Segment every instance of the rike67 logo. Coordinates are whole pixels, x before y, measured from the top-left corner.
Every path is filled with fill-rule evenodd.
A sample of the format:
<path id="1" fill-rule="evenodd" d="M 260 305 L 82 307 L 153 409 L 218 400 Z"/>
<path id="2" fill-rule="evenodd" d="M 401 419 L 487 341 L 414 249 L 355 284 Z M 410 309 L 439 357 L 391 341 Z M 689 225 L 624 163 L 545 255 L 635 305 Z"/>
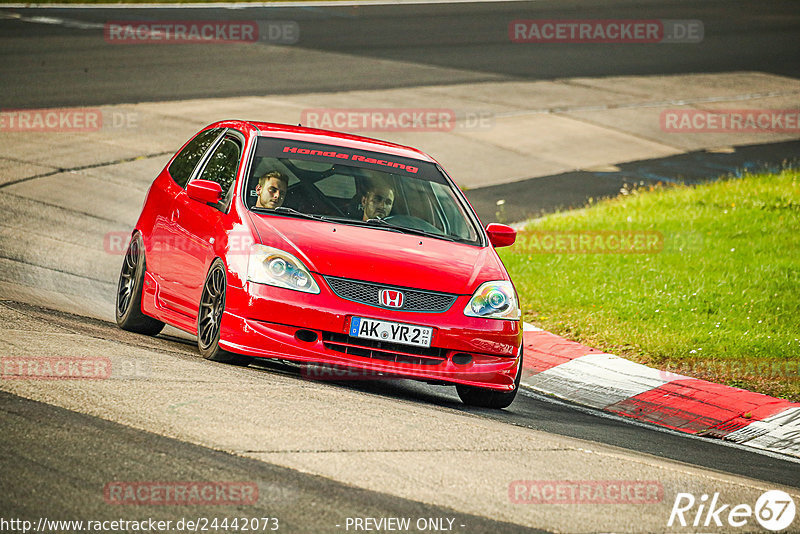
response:
<path id="1" fill-rule="evenodd" d="M 776 490 L 771 490 L 762 494 L 757 500 L 753 508 L 748 504 L 735 505 L 722 502 L 719 493 L 715 493 L 711 496 L 704 494 L 697 498 L 692 493 L 678 493 L 675 500 L 667 525 L 669 527 L 684 527 L 688 526 L 699 527 L 743 527 L 747 525 L 754 526 L 753 519 L 763 528 L 773 532 L 781 531 L 789 527 L 794 520 L 796 512 L 795 502 L 791 496 L 784 491 Z"/>

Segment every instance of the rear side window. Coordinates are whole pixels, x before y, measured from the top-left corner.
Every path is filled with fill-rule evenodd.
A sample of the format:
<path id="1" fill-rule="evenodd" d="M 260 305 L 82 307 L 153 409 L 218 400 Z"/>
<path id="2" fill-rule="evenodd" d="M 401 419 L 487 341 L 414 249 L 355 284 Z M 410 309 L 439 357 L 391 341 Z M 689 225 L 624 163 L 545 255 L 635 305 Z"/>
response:
<path id="1" fill-rule="evenodd" d="M 220 128 L 203 131 L 186 145 L 186 147 L 178 154 L 169 167 L 169 172 L 174 181 L 184 189 L 192 173 L 205 152 L 211 144 L 220 135 Z"/>

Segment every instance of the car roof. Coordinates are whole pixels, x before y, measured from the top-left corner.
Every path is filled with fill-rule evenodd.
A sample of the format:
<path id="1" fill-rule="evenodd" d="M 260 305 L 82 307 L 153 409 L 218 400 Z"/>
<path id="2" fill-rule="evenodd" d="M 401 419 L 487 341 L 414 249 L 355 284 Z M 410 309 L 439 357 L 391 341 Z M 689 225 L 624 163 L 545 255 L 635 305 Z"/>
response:
<path id="1" fill-rule="evenodd" d="M 208 127 L 223 127 L 228 126 L 232 127 L 244 123 L 258 130 L 258 135 L 265 137 L 283 138 L 313 143 L 318 143 L 339 146 L 354 149 L 377 152 L 437 163 L 432 157 L 425 153 L 414 148 L 376 139 L 350 134 L 300 126 L 254 121 L 222 121 Z"/>

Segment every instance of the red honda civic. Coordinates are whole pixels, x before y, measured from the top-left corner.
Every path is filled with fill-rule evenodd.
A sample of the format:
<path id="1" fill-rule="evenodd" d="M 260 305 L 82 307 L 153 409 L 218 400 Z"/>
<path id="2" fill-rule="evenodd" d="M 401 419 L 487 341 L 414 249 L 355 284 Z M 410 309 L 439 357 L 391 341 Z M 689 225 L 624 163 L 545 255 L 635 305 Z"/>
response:
<path id="1" fill-rule="evenodd" d="M 522 367 L 522 333 L 517 292 L 494 248 L 512 244 L 517 234 L 509 226 L 490 224 L 485 229 L 460 190 L 433 157 L 412 148 L 362 137 L 314 129 L 259 122 L 225 121 L 209 125 L 184 145 L 152 183 L 123 261 L 116 299 L 116 320 L 122 329 L 155 336 L 167 323 L 197 336 L 199 349 L 206 359 L 245 365 L 254 357 L 282 359 L 382 376 L 394 376 L 455 385 L 462 402 L 499 409 L 510 405 L 518 391 Z"/>

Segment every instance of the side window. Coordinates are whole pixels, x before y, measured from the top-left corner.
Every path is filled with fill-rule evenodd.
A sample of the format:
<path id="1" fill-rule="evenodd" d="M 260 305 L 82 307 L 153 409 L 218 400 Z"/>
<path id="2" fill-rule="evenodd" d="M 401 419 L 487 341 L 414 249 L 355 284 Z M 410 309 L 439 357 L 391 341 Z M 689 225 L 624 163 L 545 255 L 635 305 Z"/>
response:
<path id="1" fill-rule="evenodd" d="M 199 134 L 191 141 L 184 148 L 173 161 L 169 168 L 169 172 L 174 181 L 179 185 L 184 188 L 197 164 L 213 141 L 218 137 L 220 131 L 218 128 L 205 131 Z"/>
<path id="2" fill-rule="evenodd" d="M 222 189 L 223 197 L 218 207 L 226 207 L 231 197 L 238 167 L 241 157 L 241 146 L 239 141 L 234 136 L 227 135 L 214 150 L 207 162 L 198 179 L 209 180 L 219 183 Z"/>
<path id="3" fill-rule="evenodd" d="M 431 183 L 432 188 L 438 202 L 439 208 L 444 219 L 446 233 L 465 239 L 473 241 L 477 239 L 477 235 L 473 227 L 469 225 L 467 216 L 461 208 L 451 189 L 443 184 L 435 183 Z"/>

